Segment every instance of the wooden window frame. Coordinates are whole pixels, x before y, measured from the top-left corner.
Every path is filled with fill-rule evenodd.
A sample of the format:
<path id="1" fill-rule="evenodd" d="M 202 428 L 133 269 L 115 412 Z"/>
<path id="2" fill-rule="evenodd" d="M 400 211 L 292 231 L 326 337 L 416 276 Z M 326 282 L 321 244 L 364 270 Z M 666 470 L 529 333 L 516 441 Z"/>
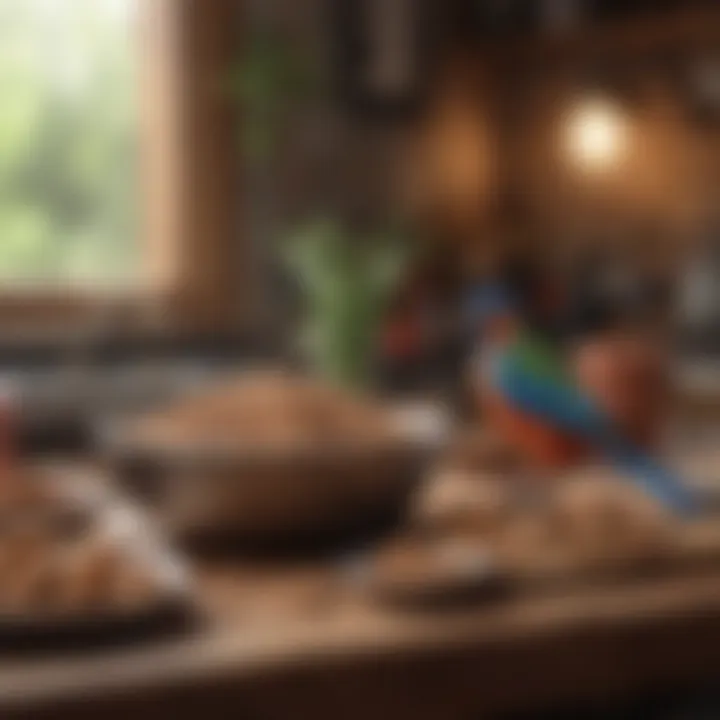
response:
<path id="1" fill-rule="evenodd" d="M 37 287 L 0 289 L 0 332 L 10 340 L 17 334 L 50 333 L 77 330 L 90 323 L 97 323 L 100 312 L 112 313 L 114 309 L 132 319 L 124 331 L 137 324 L 165 330 L 238 330 L 243 321 L 241 262 L 237 112 L 227 82 L 238 51 L 241 3 L 236 0 L 138 0 L 138 49 L 141 58 L 140 91 L 141 172 L 138 184 L 143 219 L 141 228 L 142 260 L 137 283 L 122 289 L 95 287 Z"/>

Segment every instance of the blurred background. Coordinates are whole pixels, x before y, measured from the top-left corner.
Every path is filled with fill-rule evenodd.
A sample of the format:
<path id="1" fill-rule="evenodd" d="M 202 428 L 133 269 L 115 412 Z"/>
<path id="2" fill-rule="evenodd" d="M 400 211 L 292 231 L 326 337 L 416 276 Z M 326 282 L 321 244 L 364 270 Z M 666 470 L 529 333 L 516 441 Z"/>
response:
<path id="1" fill-rule="evenodd" d="M 480 339 L 467 311 L 477 287 L 502 277 L 523 295 L 524 309 L 549 337 L 572 346 L 622 328 L 652 334 L 656 354 L 668 360 L 673 385 L 685 404 L 712 414 L 720 394 L 720 4 L 710 0 L 0 0 L 0 379 L 14 403 L 12 425 L 24 458 L 50 457 L 97 464 L 102 440 L 123 419 L 154 410 L 250 369 L 272 366 L 310 370 L 324 380 L 390 401 L 421 404 L 454 419 L 477 414 L 467 369 Z M 668 697 L 661 692 L 660 674 L 632 689 L 633 699 L 597 717 L 717 717 L 713 692 Z M 598 697 L 582 709 L 548 717 L 588 717 Z M 438 684 L 436 707 L 442 706 L 446 679 Z"/>
<path id="2" fill-rule="evenodd" d="M 667 324 L 696 381 L 717 350 L 718 159 L 719 67 L 714 2 L 607 2 L 591 0 L 424 2 L 182 3 L 123 0 L 2 1 L 2 143 L 0 356 L 9 373 L 53 372 L 84 364 L 84 380 L 119 362 L 139 383 L 157 355 L 178 382 L 193 381 L 229 359 L 268 354 L 297 357 L 301 292 L 288 247 L 346 241 L 402 246 L 402 275 L 386 299 L 376 358 L 383 383 L 400 389 L 449 391 L 468 346 L 462 327 L 462 298 L 468 286 L 513 261 L 545 274 L 568 296 L 569 323 L 581 327 L 640 310 Z M 35 395 L 61 394 L 45 376 L 29 383 Z"/>

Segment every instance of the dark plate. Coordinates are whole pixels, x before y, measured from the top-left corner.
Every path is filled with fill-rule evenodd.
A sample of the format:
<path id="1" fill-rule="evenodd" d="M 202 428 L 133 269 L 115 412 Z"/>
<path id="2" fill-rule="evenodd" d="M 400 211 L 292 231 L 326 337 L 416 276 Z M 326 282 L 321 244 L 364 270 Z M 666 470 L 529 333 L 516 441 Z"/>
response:
<path id="1" fill-rule="evenodd" d="M 0 657 L 50 652 L 87 650 L 110 646 L 119 646 L 151 641 L 192 630 L 199 623 L 199 616 L 194 607 L 184 598 L 168 598 L 136 610 L 121 612 L 106 611 L 79 615 L 0 615 Z"/>
<path id="2" fill-rule="evenodd" d="M 390 573 L 381 567 L 383 553 L 373 553 L 354 559 L 342 568 L 350 587 L 359 593 L 380 604 L 405 608 L 428 609 L 452 608 L 495 598 L 502 595 L 507 586 L 491 555 L 479 548 L 453 542 L 435 546 L 418 547 L 416 563 L 422 560 L 423 567 L 422 571 Z"/>

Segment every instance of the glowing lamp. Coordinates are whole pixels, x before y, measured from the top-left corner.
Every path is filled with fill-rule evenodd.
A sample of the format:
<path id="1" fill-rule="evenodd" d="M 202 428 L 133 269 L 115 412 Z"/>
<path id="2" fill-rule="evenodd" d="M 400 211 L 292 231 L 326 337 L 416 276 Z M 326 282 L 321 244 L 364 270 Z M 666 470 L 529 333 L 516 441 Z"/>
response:
<path id="1" fill-rule="evenodd" d="M 567 118 L 565 130 L 568 155 L 574 164 L 585 170 L 604 170 L 617 165 L 625 149 L 627 130 L 622 112 L 612 103 L 603 99 L 590 99 L 581 102 L 571 110 Z"/>

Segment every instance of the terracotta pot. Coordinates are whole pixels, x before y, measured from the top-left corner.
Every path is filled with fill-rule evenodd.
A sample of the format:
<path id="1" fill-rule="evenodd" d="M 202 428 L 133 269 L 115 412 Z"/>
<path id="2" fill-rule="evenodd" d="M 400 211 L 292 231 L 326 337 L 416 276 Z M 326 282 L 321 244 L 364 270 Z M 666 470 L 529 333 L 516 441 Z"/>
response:
<path id="1" fill-rule="evenodd" d="M 598 337 L 587 342 L 577 349 L 574 359 L 574 365 L 579 383 L 615 420 L 632 438 L 644 445 L 653 445 L 657 440 L 668 410 L 670 389 L 668 355 L 660 344 L 645 336 L 618 334 Z"/>

